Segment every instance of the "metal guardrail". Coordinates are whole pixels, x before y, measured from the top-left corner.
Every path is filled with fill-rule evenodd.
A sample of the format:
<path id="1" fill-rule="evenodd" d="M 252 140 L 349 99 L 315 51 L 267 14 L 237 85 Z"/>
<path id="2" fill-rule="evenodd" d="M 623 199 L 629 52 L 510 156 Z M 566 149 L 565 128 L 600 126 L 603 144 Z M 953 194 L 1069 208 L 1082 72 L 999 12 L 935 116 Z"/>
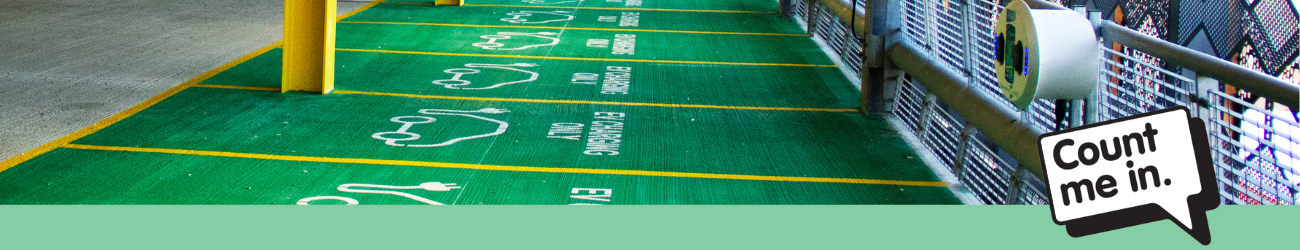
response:
<path id="1" fill-rule="evenodd" d="M 906 126 L 919 140 L 957 176 L 961 184 L 985 204 L 1027 203 L 1040 204 L 1045 203 L 1043 186 L 1028 170 L 1038 168 L 1037 153 L 1032 144 L 1016 143 L 1025 140 L 1033 141 L 1042 132 L 1030 124 L 1018 123 L 1022 118 L 1006 100 L 991 94 L 998 89 L 995 77 L 992 73 L 982 75 L 983 83 L 973 88 L 966 88 L 965 73 L 980 70 L 965 70 L 954 73 L 945 67 L 920 70 L 905 70 L 905 75 L 893 78 L 891 84 L 875 94 L 886 95 L 895 102 L 888 107 L 894 118 Z M 842 16 L 832 14 L 849 12 L 833 10 L 851 5 L 850 0 L 791 0 L 783 12 L 808 24 L 811 35 L 825 41 L 833 54 L 838 56 L 852 72 L 862 72 L 864 79 L 869 68 L 882 66 L 869 63 L 875 55 L 883 56 L 886 51 L 870 51 L 871 47 L 883 47 L 883 44 L 869 44 L 877 34 L 859 33 L 857 38 L 847 30 L 870 31 L 873 23 L 860 21 L 854 28 Z M 980 46 L 972 46 L 936 39 L 936 43 L 952 46 L 963 45 L 961 49 L 944 50 L 948 53 L 937 56 L 928 50 L 892 48 L 887 53 L 905 53 L 912 54 L 915 60 L 928 61 L 941 56 L 947 65 L 993 70 L 992 63 L 984 60 L 970 60 L 967 51 L 983 50 L 991 54 L 991 50 Z M 949 24 L 969 23 L 970 18 L 977 13 L 992 14 L 998 10 L 988 10 L 949 13 L 942 16 L 942 22 Z M 1018 145 L 1026 149 L 1013 152 L 1033 152 L 1022 156 L 1034 159 L 1026 169 L 997 144 Z M 924 86 L 917 83 L 935 82 L 923 78 L 944 75 L 953 76 L 947 86 L 957 86 L 962 88 L 946 88 L 939 86 Z M 988 113 L 992 110 L 1000 110 L 1001 117 L 976 117 L 972 120 L 957 114 L 953 107 L 968 112 Z M 856 20 L 871 20 L 864 14 L 870 5 L 867 0 L 858 3 Z M 971 105 L 948 107 L 945 103 L 959 99 L 968 99 Z M 961 39 L 977 34 L 990 40 L 993 34 L 979 34 L 964 28 Z M 914 20 L 919 24 L 933 22 L 927 18 Z M 983 26 L 990 31 L 994 24 L 990 21 Z M 1019 130 L 992 129 L 1009 127 L 1023 128 Z M 943 4 L 939 1 L 926 0 L 928 4 Z M 908 65 L 939 65 L 932 63 L 917 63 Z M 975 128 L 985 129 L 993 134 L 982 133 Z M 984 1 L 982 7 L 997 6 Z M 862 60 L 862 64 L 852 63 L 854 59 Z M 917 16 L 929 15 L 919 12 Z"/>
<path id="2" fill-rule="evenodd" d="M 1020 117 L 1020 113 L 998 101 L 997 97 L 988 95 L 966 83 L 968 79 L 938 64 L 921 49 L 910 43 L 902 42 L 891 46 L 888 55 L 906 74 L 899 78 L 898 102 L 892 113 L 899 117 L 918 117 L 915 122 L 920 125 L 910 127 L 912 131 L 925 142 L 929 150 L 946 163 L 962 184 L 986 204 L 1022 203 L 1030 200 L 1034 204 L 1044 201 L 1044 188 L 1034 175 L 1041 175 L 1041 165 L 1037 158 L 1036 137 L 1044 132 Z M 927 96 L 923 105 L 908 105 L 913 96 Z M 1010 155 L 1014 152 L 1033 154 Z M 962 116 L 956 114 L 983 114 Z"/>
<path id="3" fill-rule="evenodd" d="M 782 12 L 808 21 L 810 33 L 826 42 L 852 72 L 860 72 L 864 81 L 864 100 L 880 94 L 891 100 L 886 111 L 956 175 L 962 185 L 985 204 L 1042 204 L 1046 202 L 1040 163 L 1035 145 L 1037 135 L 1057 128 L 1054 101 L 1038 100 L 1026 111 L 1015 110 L 1001 95 L 993 69 L 992 30 L 1002 7 L 990 0 L 928 0 L 886 1 L 889 15 L 887 24 L 871 23 L 872 13 L 882 13 L 871 6 L 871 0 L 862 0 L 853 8 L 850 0 L 792 0 Z M 1218 90 L 1215 79 L 1292 107 L 1300 97 L 1294 85 L 1109 22 L 1095 22 L 1103 42 L 1124 45 L 1119 51 L 1104 47 L 1098 92 L 1086 102 L 1086 115 L 1081 107 L 1073 110 L 1071 125 L 1103 121 L 1175 106 L 1189 106 L 1208 123 L 1224 200 L 1239 204 L 1297 204 L 1294 161 L 1300 157 L 1291 146 L 1298 141 L 1290 131 L 1299 131 L 1294 114 L 1277 114 L 1270 107 L 1276 103 L 1251 103 Z M 866 85 L 870 77 L 891 77 L 883 91 Z M 903 72 L 867 76 L 890 63 Z M 1199 76 L 1190 77 L 1171 71 L 1165 64 L 1181 66 Z M 1065 8 L 1038 0 L 1027 0 L 1033 8 Z M 873 25 L 888 25 L 885 33 L 871 33 Z M 1296 128 L 1279 134 L 1278 126 Z M 872 51 L 888 43 L 888 51 Z"/>
<path id="4" fill-rule="evenodd" d="M 1275 77 L 1251 70 L 1236 64 L 1138 32 L 1108 21 L 1103 21 L 1097 28 L 1097 33 L 1105 39 L 1162 59 L 1168 62 L 1194 71 L 1198 74 L 1220 80 L 1224 83 L 1249 90 L 1253 93 L 1284 104 L 1295 105 L 1300 102 L 1300 86 L 1285 82 Z"/>

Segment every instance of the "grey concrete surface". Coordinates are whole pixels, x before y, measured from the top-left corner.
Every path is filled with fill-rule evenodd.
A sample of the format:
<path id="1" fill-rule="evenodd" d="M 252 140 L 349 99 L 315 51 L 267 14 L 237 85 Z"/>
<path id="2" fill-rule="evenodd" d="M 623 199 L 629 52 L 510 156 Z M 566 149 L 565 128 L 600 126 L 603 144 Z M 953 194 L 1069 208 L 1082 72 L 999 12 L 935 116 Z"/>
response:
<path id="1" fill-rule="evenodd" d="M 203 73 L 282 39 L 283 35 L 283 0 L 124 0 L 102 1 L 70 0 L 0 0 L 0 160 L 10 158 L 88 126 L 133 106 Z M 347 0 L 338 2 L 339 15 L 366 5 L 367 1 Z"/>

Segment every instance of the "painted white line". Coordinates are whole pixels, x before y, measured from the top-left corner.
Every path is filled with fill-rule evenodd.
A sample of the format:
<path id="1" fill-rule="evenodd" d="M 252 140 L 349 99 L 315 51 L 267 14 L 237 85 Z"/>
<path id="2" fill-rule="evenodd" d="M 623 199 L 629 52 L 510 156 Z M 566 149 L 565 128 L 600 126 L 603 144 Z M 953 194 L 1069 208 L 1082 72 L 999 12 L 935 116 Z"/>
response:
<path id="1" fill-rule="evenodd" d="M 518 24 L 539 24 L 543 23 L 567 21 L 574 20 L 575 16 L 572 11 L 516 11 L 505 14 L 510 18 L 499 19 L 502 21 Z M 523 18 L 526 17 L 535 17 L 546 16 L 544 15 L 557 16 L 561 18 L 541 19 L 532 19 L 535 20 L 543 20 L 541 21 L 530 21 L 529 18 Z"/>

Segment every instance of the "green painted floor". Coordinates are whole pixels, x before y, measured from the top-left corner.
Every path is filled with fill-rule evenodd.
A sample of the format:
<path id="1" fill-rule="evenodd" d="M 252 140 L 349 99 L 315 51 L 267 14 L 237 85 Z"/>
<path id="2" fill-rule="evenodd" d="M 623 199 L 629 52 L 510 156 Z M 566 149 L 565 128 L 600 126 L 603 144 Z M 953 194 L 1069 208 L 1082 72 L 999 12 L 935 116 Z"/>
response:
<path id="1" fill-rule="evenodd" d="M 272 49 L 199 82 L 106 127 L 55 145 L 54 149 L 0 172 L 0 204 L 725 204 L 953 204 L 960 203 L 881 117 L 857 114 L 857 90 L 797 25 L 774 14 L 776 1 L 556 0 L 483 0 L 456 7 L 410 3 L 381 3 L 339 22 L 335 94 L 279 93 L 281 50 Z"/>

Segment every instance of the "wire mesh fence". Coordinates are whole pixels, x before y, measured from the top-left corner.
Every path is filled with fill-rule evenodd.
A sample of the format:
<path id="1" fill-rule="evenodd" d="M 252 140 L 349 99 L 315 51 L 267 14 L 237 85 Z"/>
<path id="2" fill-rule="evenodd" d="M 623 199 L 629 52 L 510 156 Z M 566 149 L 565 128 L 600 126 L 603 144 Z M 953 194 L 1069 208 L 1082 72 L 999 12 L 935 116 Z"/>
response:
<path id="1" fill-rule="evenodd" d="M 1300 132 L 1295 109 L 1263 100 L 1241 98 L 1248 93 L 1226 86 L 1198 81 L 1191 72 L 1179 73 L 1177 68 L 1165 65 L 1157 58 L 1113 44 L 1111 48 L 1099 45 L 1102 51 L 1100 75 L 1096 93 L 1088 101 L 1097 109 L 1085 111 L 1097 122 L 1120 118 L 1171 107 L 1184 106 L 1200 111 L 1192 114 L 1207 120 L 1224 202 L 1230 204 L 1296 204 L 1298 192 L 1295 164 L 1297 143 L 1295 132 Z M 975 130 L 966 128 L 963 118 L 948 110 L 943 102 L 928 95 L 923 87 L 904 74 L 898 78 L 890 114 L 910 133 L 919 138 L 924 147 L 957 175 L 963 187 L 985 204 L 1044 204 L 1047 200 L 1043 182 L 1019 167 L 1018 163 Z M 898 2 L 903 38 L 924 49 L 944 67 L 963 73 L 982 94 L 1001 96 L 994 66 L 994 26 L 1003 7 L 991 0 L 915 0 Z M 816 1 L 794 0 L 792 13 L 811 25 L 815 36 L 826 42 L 848 71 L 857 72 L 862 68 L 860 43 L 847 26 Z M 1053 131 L 1059 128 L 1055 101 L 1037 100 L 1021 113 L 1021 117 L 1043 131 Z M 1010 102 L 1000 98 L 994 98 L 1010 108 Z"/>
<path id="2" fill-rule="evenodd" d="M 948 111 L 943 103 L 930 98 L 923 88 L 905 76 L 901 76 L 891 113 L 907 130 L 902 132 L 914 134 L 930 152 L 955 173 L 962 185 L 984 204 L 1045 204 L 1043 185 L 1022 169 L 1008 156 L 976 131 L 966 129 L 965 121 L 954 113 Z M 974 1 L 970 4 L 938 0 L 902 1 L 904 35 L 930 51 L 932 56 L 943 61 L 945 67 L 975 75 L 981 90 L 993 94 L 1000 95 L 991 60 L 986 59 L 995 57 L 990 47 L 994 41 L 992 31 L 1000 6 L 986 1 Z M 861 43 L 850 31 L 852 27 L 841 21 L 817 1 L 792 0 L 790 13 L 811 27 L 813 35 L 824 42 L 850 72 L 859 72 L 862 66 Z M 1052 124 L 1054 117 L 1051 103 L 1039 104 L 1041 112 L 1026 114 L 1034 115 L 1045 124 Z"/>
<path id="3" fill-rule="evenodd" d="M 899 89 L 896 93 L 893 114 L 898 117 L 916 117 L 933 116 L 935 119 L 899 119 L 907 122 L 932 121 L 928 127 L 913 126 L 911 131 L 924 141 L 928 150 L 955 171 L 963 187 L 985 204 L 1045 204 L 1043 183 L 1018 167 L 1017 163 L 976 131 L 966 129 L 959 115 L 948 111 L 942 102 L 936 100 L 934 105 L 913 105 L 917 102 L 911 99 L 926 95 L 920 86 L 904 76 L 900 78 Z M 945 67 L 964 74 L 984 94 L 1002 96 L 994 69 L 994 26 L 1002 6 L 990 1 L 981 0 L 961 1 L 924 0 L 920 1 L 903 1 L 901 5 L 903 35 L 924 48 Z M 1055 104 L 1048 101 L 1037 101 L 1021 116 L 1048 131 L 1055 128 Z M 998 98 L 1002 105 L 1011 106 L 1009 101 Z"/>
<path id="4" fill-rule="evenodd" d="M 1205 118 L 1208 128 L 1213 156 L 1218 170 L 1216 176 L 1220 182 L 1220 193 L 1226 203 L 1257 205 L 1261 204 L 1294 205 L 1297 200 L 1296 183 L 1300 178 L 1296 173 L 1295 159 L 1300 157 L 1296 150 L 1297 141 L 1295 132 L 1300 132 L 1295 113 L 1264 100 L 1252 102 L 1238 98 L 1236 94 L 1230 94 L 1216 90 L 1209 90 L 1207 97 L 1208 114 Z"/>

